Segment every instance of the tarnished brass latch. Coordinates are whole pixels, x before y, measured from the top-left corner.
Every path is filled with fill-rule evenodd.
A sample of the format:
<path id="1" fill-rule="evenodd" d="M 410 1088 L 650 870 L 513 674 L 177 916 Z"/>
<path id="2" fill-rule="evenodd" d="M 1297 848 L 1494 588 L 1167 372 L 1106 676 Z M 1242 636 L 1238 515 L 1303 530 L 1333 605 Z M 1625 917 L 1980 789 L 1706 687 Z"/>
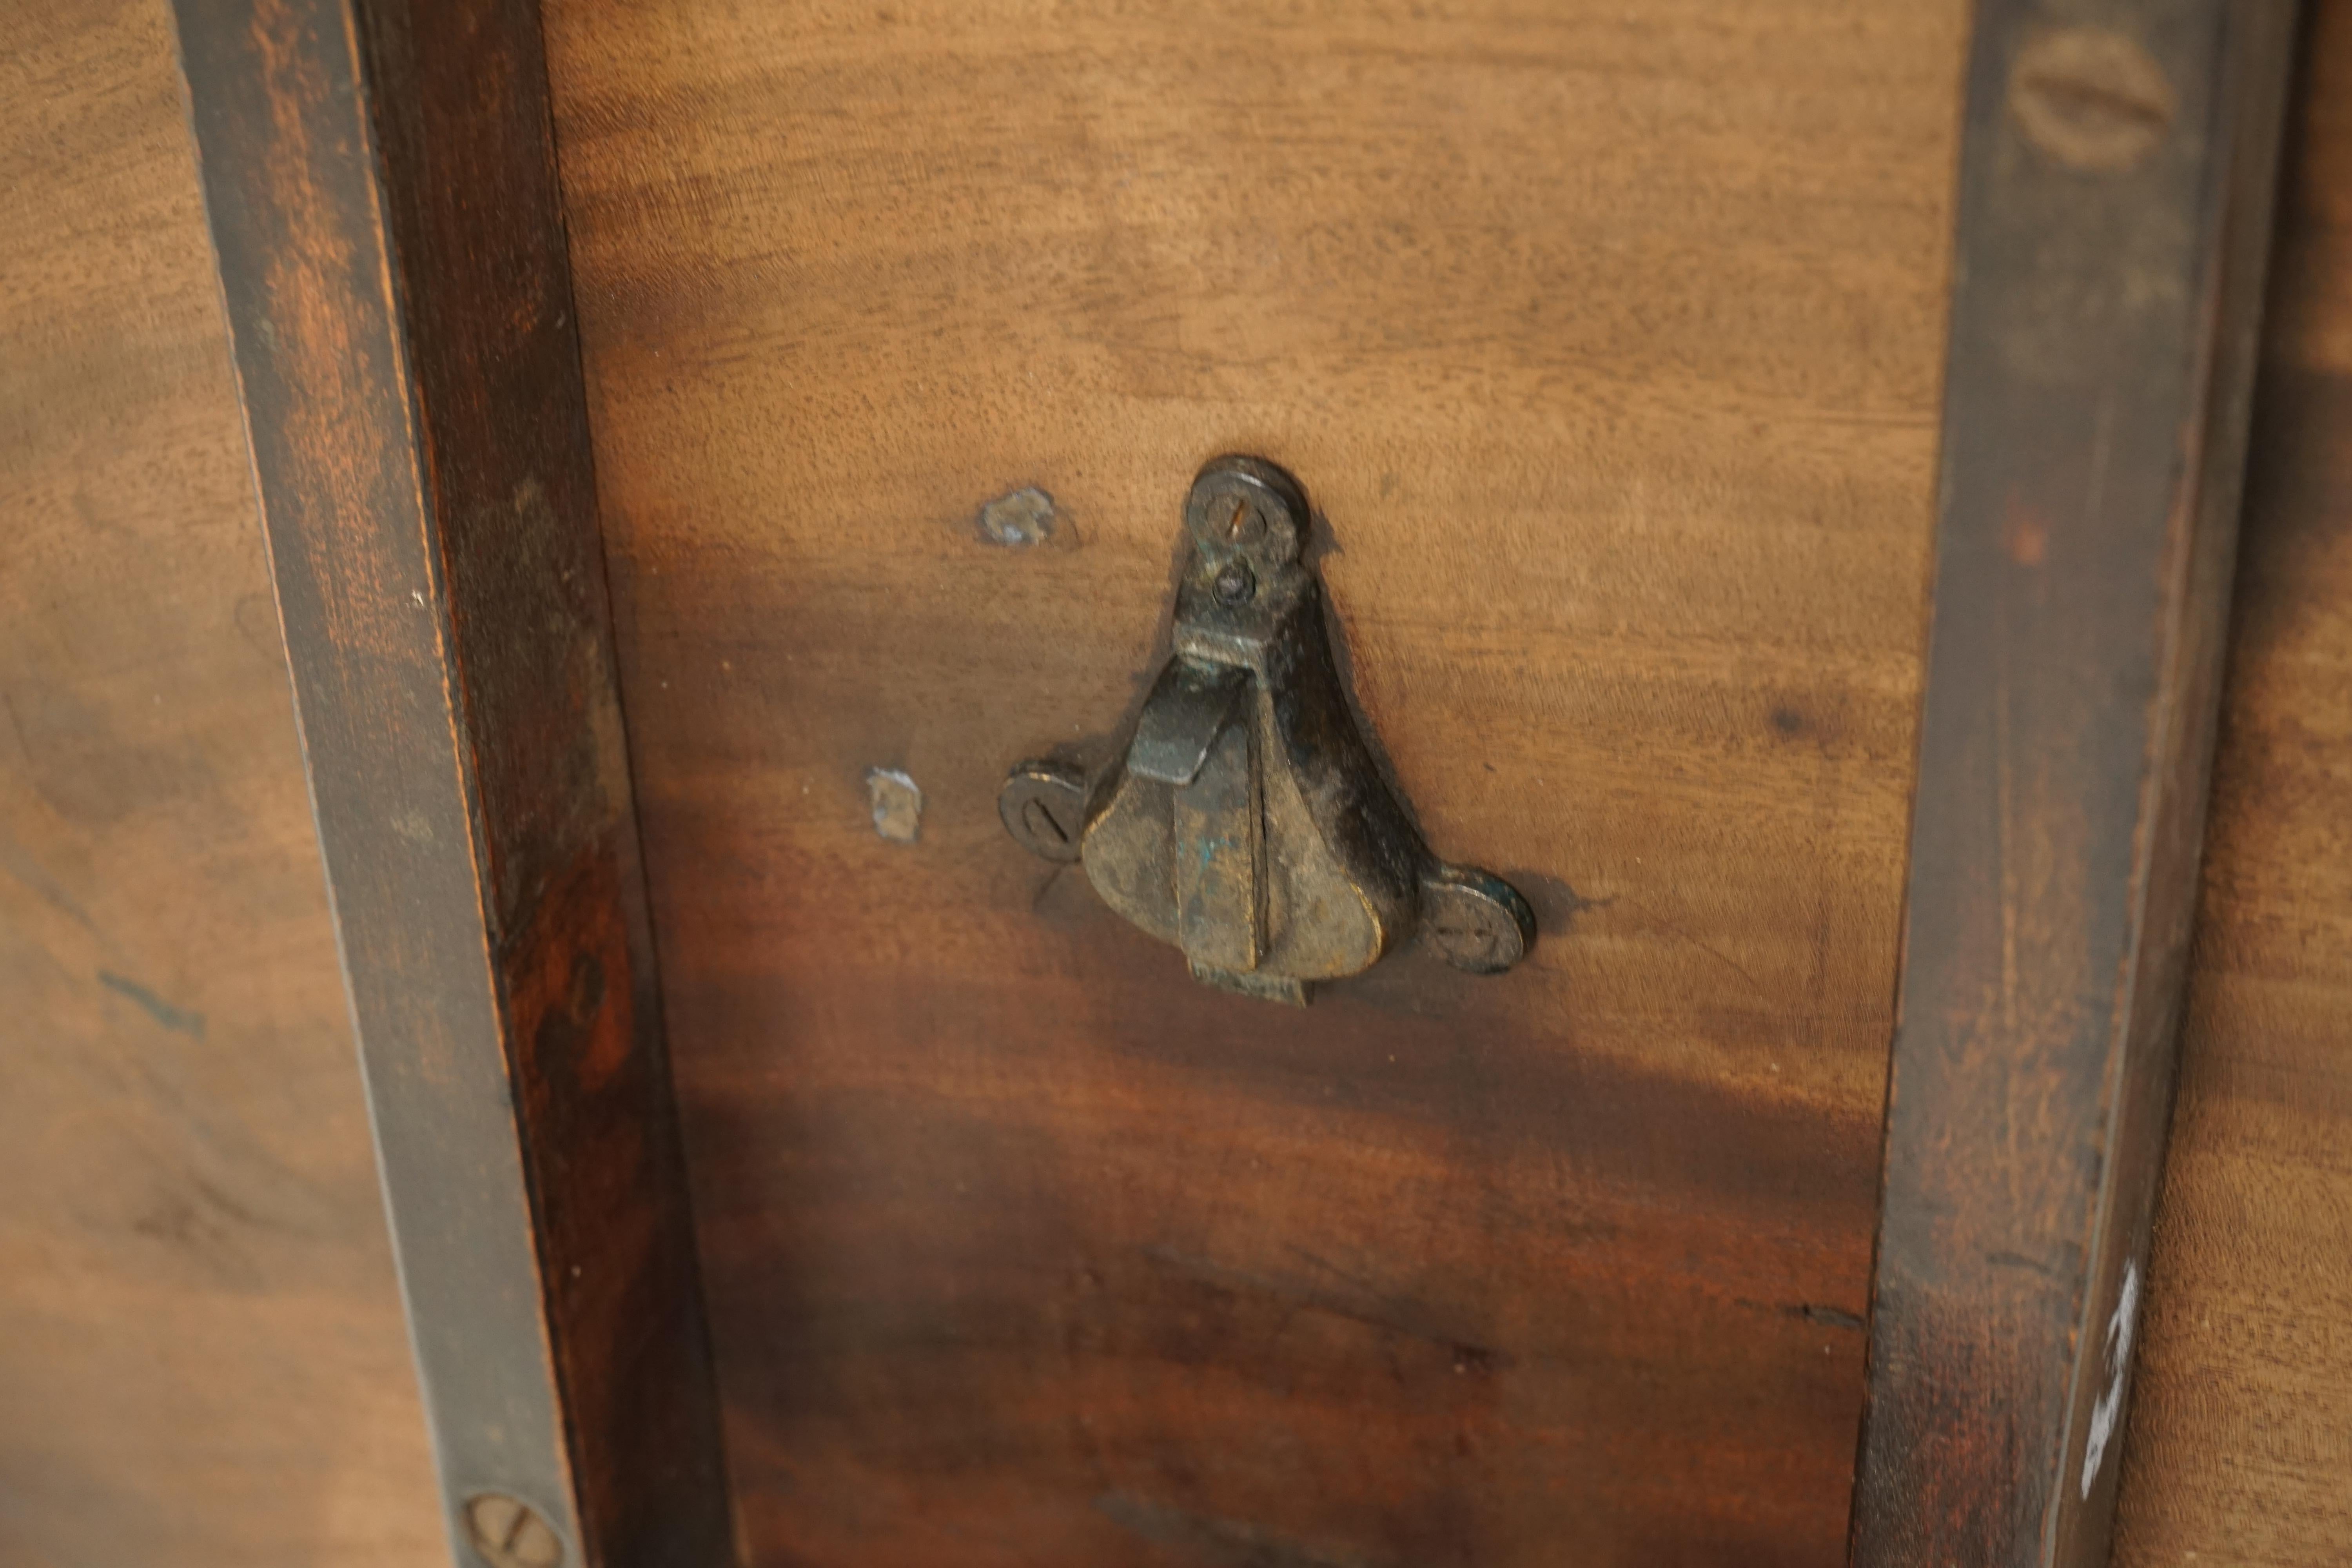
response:
<path id="1" fill-rule="evenodd" d="M 1298 560 L 1310 514 L 1299 485 L 1281 468 L 1251 457 L 1221 457 L 1194 479 L 1183 513 L 1193 548 L 1178 591 L 1171 658 L 1161 671 L 1117 759 L 1092 780 L 1060 763 L 1034 761 L 1016 765 L 1000 795 L 1000 813 L 1013 837 L 1046 859 L 1079 861 L 1103 900 L 1139 927 L 1182 948 L 1198 980 L 1245 994 L 1303 1005 L 1309 983 L 1359 973 L 1415 931 L 1452 964 L 1476 973 L 1498 973 L 1518 962 L 1534 936 L 1533 915 L 1519 892 L 1492 873 L 1438 861 L 1387 786 L 1356 724 L 1332 658 L 1318 576 Z"/>

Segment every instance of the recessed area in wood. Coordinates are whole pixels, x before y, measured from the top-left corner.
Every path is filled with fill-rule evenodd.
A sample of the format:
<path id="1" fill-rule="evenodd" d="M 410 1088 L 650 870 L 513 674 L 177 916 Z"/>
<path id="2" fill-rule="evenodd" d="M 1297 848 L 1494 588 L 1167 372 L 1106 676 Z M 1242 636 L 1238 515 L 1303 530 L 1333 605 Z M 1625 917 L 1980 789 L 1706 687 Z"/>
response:
<path id="1" fill-rule="evenodd" d="M 1839 1560 L 1852 1479 L 1927 577 L 1964 7 L 1699 0 L 1675 5 L 626 5 L 549 0 L 549 57 L 631 748 L 739 1511 L 754 1560 L 818 1563 L 1529 1563 Z M 1542 934 L 1518 971 L 1486 983 L 1409 953 L 1288 1010 L 1215 993 L 1002 828 L 996 792 L 1019 760 L 1103 742 L 1154 670 L 1184 484 L 1207 457 L 1257 452 L 1308 477 L 1349 681 L 1436 855 L 1486 864 L 1528 894 Z M 920 834 L 877 833 L 874 769 L 920 781 Z M 1049 497 L 1044 550 L 1006 510 Z"/>

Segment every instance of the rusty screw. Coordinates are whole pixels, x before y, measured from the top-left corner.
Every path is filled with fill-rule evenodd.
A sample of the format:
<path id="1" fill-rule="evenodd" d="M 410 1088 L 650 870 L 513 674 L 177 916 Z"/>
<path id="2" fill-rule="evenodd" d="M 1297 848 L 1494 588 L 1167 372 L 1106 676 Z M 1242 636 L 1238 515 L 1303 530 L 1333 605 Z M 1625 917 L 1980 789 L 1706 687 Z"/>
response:
<path id="1" fill-rule="evenodd" d="M 1424 940 L 1452 966 L 1476 974 L 1496 974 L 1510 969 L 1523 958 L 1535 935 L 1534 914 L 1518 893 L 1497 877 L 1466 868 L 1445 867 L 1423 883 L 1422 890 L 1422 929 Z"/>
<path id="2" fill-rule="evenodd" d="M 1000 791 L 999 815 L 1009 834 L 1026 849 L 1043 858 L 1064 864 L 1081 859 L 1087 789 L 1084 776 L 1076 770 L 1051 761 L 1034 760 L 1017 764 Z"/>
<path id="3" fill-rule="evenodd" d="M 2176 111 L 2176 96 L 2162 69 L 2141 45 L 2121 33 L 2105 28 L 2073 26 L 2032 37 L 2016 58 L 2010 77 L 2009 103 L 2032 143 L 2064 166 L 2086 172 L 2119 173 L 2139 163 L 2161 141 Z"/>
<path id="4" fill-rule="evenodd" d="M 520 1500 L 504 1493 L 482 1493 L 468 1499 L 462 1510 L 470 1546 L 488 1568 L 559 1568 L 565 1557 L 561 1538 L 540 1513 Z"/>
<path id="5" fill-rule="evenodd" d="M 1221 563 L 1238 552 L 1260 568 L 1278 567 L 1297 560 L 1309 513 L 1306 500 L 1292 477 L 1263 460 L 1235 455 L 1210 460 L 1195 478 L 1185 504 L 1186 526 L 1209 560 Z"/>

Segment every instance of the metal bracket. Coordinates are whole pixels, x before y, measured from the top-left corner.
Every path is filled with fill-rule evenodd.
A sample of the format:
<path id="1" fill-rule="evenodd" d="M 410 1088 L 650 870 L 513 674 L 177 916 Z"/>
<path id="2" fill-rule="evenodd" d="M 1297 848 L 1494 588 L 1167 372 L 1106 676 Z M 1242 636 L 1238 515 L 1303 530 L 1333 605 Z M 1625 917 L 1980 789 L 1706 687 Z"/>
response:
<path id="1" fill-rule="evenodd" d="M 1100 897 L 1135 925 L 1183 949 L 1196 979 L 1244 994 L 1303 1005 L 1311 983 L 1359 973 L 1416 931 L 1454 966 L 1478 974 L 1505 972 L 1524 955 L 1536 931 L 1527 900 L 1494 874 L 1437 860 L 1386 784 L 1355 721 L 1330 651 L 1318 577 L 1298 559 L 1311 513 L 1297 480 L 1272 463 L 1239 455 L 1213 459 L 1195 479 L 1183 512 L 1192 548 L 1177 595 L 1172 650 L 1117 759 L 1096 778 L 1046 760 L 1018 763 L 1000 794 L 1000 814 L 1013 837 L 1045 858 L 1082 864 Z"/>

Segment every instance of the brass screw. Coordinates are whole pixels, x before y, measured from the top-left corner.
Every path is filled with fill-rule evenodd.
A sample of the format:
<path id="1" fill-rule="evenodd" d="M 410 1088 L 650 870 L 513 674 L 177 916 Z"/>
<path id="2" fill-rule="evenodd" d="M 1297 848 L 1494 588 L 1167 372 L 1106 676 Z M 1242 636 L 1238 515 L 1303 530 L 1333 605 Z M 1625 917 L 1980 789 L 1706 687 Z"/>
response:
<path id="1" fill-rule="evenodd" d="M 1087 792 L 1086 777 L 1075 768 L 1048 760 L 1033 760 L 1014 766 L 1000 792 L 999 816 L 1011 836 L 1032 853 L 1049 860 L 1070 864 L 1081 859 Z"/>
<path id="2" fill-rule="evenodd" d="M 2036 36 L 2020 53 L 2011 72 L 2010 104 L 2032 143 L 2061 163 L 2085 172 L 2117 173 L 2134 166 L 2158 144 L 2172 121 L 2176 95 L 2162 69 L 2141 45 L 2120 32 L 2097 27 L 2071 27 Z"/>
<path id="3" fill-rule="evenodd" d="M 467 1500 L 462 1511 L 470 1544 L 478 1555 L 492 1568 L 560 1568 L 564 1557 L 563 1545 L 551 1526 L 530 1506 L 505 1493 L 481 1493 Z"/>
<path id="4" fill-rule="evenodd" d="M 1489 875 L 1448 868 L 1439 879 L 1424 882 L 1423 889 L 1423 930 L 1425 939 L 1447 963 L 1470 973 L 1487 974 L 1507 971 L 1521 961 L 1533 932 L 1533 916 L 1514 889 Z"/>

